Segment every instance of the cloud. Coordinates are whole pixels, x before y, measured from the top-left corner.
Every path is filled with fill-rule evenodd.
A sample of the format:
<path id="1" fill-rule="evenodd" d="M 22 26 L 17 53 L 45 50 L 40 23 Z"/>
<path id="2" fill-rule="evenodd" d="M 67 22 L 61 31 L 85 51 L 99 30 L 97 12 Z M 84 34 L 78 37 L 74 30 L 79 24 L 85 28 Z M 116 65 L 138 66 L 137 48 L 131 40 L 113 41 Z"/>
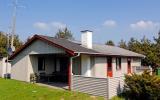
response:
<path id="1" fill-rule="evenodd" d="M 108 27 L 113 27 L 117 26 L 117 25 L 116 21 L 112 20 L 106 20 L 103 24 L 103 26 Z"/>
<path id="2" fill-rule="evenodd" d="M 156 27 L 160 26 L 160 23 L 151 21 L 147 21 L 141 20 L 133 24 L 130 24 L 130 27 L 135 30 L 148 30 L 151 29 L 149 30 L 153 29 L 158 28 Z"/>
<path id="3" fill-rule="evenodd" d="M 60 29 L 65 29 L 63 28 L 67 27 L 67 25 L 61 22 L 52 22 L 48 23 L 44 22 L 37 22 L 33 24 L 33 28 L 34 27 L 37 29 L 45 31 L 48 31 Z"/>
<path id="4" fill-rule="evenodd" d="M 36 22 L 36 24 L 35 22 L 33 26 L 38 29 L 43 30 L 48 30 L 49 28 L 48 24 L 43 22 Z"/>

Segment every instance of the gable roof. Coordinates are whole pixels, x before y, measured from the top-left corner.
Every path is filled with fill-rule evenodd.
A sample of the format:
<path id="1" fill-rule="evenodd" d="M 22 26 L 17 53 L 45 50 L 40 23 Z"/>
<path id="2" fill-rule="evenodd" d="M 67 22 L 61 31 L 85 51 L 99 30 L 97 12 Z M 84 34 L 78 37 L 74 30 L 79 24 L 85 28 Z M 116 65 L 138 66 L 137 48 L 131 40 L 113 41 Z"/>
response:
<path id="1" fill-rule="evenodd" d="M 39 40 L 41 40 L 48 43 L 50 45 L 60 48 L 64 49 L 65 51 L 72 55 L 76 54 L 74 53 L 92 54 L 96 55 L 115 56 L 120 56 L 137 57 L 145 57 L 145 56 L 131 51 L 127 50 L 117 47 L 113 46 L 101 45 L 97 44 L 93 44 L 93 49 L 89 49 L 81 45 L 82 44 L 77 42 L 64 39 L 59 39 L 52 37 L 41 35 L 34 35 L 31 39 L 22 46 L 17 50 L 16 51 L 15 53 L 8 58 L 11 59 L 12 59 L 17 55 L 23 50 L 27 47 L 33 42 L 38 39 Z"/>

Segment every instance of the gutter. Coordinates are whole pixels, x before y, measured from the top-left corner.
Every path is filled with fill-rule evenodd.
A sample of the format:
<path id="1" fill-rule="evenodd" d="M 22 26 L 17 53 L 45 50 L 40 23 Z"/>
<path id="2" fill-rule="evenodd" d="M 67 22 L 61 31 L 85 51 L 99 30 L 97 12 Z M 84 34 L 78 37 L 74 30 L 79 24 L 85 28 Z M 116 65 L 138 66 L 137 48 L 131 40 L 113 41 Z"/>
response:
<path id="1" fill-rule="evenodd" d="M 70 62 L 69 69 L 70 67 L 69 71 L 69 75 L 68 73 L 69 77 L 69 90 L 72 90 L 72 74 L 73 76 L 72 69 L 72 63 L 73 59 L 79 57 L 80 55 L 80 53 L 77 54 L 77 55 L 70 58 Z"/>
<path id="2" fill-rule="evenodd" d="M 80 56 L 80 53 L 79 53 L 75 56 L 71 57 L 70 61 L 71 63 L 70 67 L 71 69 L 71 75 L 73 75 L 72 70 L 72 62 L 74 58 L 76 58 Z"/>

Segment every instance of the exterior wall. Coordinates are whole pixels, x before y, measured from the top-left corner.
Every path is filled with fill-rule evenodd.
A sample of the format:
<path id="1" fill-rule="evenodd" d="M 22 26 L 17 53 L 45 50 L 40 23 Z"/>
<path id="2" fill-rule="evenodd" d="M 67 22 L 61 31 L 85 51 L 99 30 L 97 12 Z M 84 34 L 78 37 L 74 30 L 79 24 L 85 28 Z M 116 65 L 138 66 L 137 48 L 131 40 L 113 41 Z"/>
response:
<path id="1" fill-rule="evenodd" d="M 74 76 L 75 75 L 81 75 L 81 57 L 76 57 L 78 58 L 74 58 L 73 61 L 72 68 Z"/>
<path id="2" fill-rule="evenodd" d="M 54 47 L 42 41 L 38 40 L 37 40 L 31 44 L 26 50 L 28 51 L 28 54 L 50 54 L 61 53 L 65 53 L 65 51 L 64 50 L 60 48 Z"/>
<path id="3" fill-rule="evenodd" d="M 12 62 L 11 77 L 13 79 L 24 81 L 30 82 L 29 81 L 28 70 L 28 66 L 29 56 L 27 55 L 22 55 L 25 53 L 21 53 L 17 56 L 16 56 Z"/>
<path id="4" fill-rule="evenodd" d="M 3 79 L 4 75 L 4 73 L 5 75 L 7 70 L 7 74 L 10 74 L 11 72 L 11 65 L 8 61 L 8 65 L 5 61 L 6 59 L 6 57 L 4 57 L 0 59 L 0 77 L 2 77 Z M 7 67 L 7 68 L 6 69 L 6 67 Z"/>
<path id="5" fill-rule="evenodd" d="M 123 91 L 124 83 L 124 77 L 116 77 L 102 78 L 88 77 L 77 75 L 72 75 L 72 79 L 71 90 L 73 91 L 77 91 L 81 92 L 86 93 L 97 96 L 102 96 L 106 98 L 107 100 L 112 98 L 114 96 L 119 94 Z"/>
<path id="6" fill-rule="evenodd" d="M 123 75 L 126 74 L 127 74 L 127 58 L 121 58 L 121 69 L 117 70 L 116 67 L 116 58 L 112 58 L 112 65 L 113 73 L 113 77 L 125 76 Z"/>
<path id="7" fill-rule="evenodd" d="M 29 75 L 33 73 L 35 73 L 39 74 L 40 72 L 44 72 L 48 74 L 52 74 L 50 73 L 54 72 L 55 68 L 54 70 L 55 66 L 54 68 L 55 65 L 55 61 L 53 57 L 51 56 L 49 56 L 45 57 L 45 71 L 38 71 L 38 55 L 30 55 L 29 64 L 28 69 L 29 67 Z"/>
<path id="8" fill-rule="evenodd" d="M 86 55 L 81 55 L 81 67 L 82 65 L 81 70 L 81 74 L 85 76 L 91 76 L 91 68 L 90 70 L 91 65 L 90 60 L 90 56 Z"/>
<path id="9" fill-rule="evenodd" d="M 106 57 L 95 57 L 95 61 L 94 72 L 94 77 L 105 78 L 107 77 L 107 62 Z"/>
<path id="10" fill-rule="evenodd" d="M 0 58 L 0 77 L 3 77 L 4 68 L 3 65 L 3 60 L 4 59 Z"/>
<path id="11" fill-rule="evenodd" d="M 107 98 L 108 96 L 108 88 L 107 90 L 108 86 L 108 82 L 107 78 L 101 78 L 87 77 L 76 75 L 72 75 L 72 79 L 71 90 L 76 91 L 77 91 L 81 92 L 86 93 L 97 96 L 103 96 Z"/>
<path id="12" fill-rule="evenodd" d="M 112 62 L 113 76 L 114 77 L 125 76 L 123 75 L 128 74 L 128 67 L 127 62 L 127 58 L 128 57 L 124 58 L 125 57 L 121 58 L 121 69 L 119 70 L 116 69 L 116 58 L 112 58 Z M 131 72 L 134 72 L 135 67 L 140 66 L 141 66 L 141 58 L 131 58 Z"/>
<path id="13" fill-rule="evenodd" d="M 36 60 L 33 56 L 33 58 L 30 59 L 29 55 L 36 54 L 51 54 L 60 53 L 64 53 L 66 52 L 62 49 L 51 46 L 48 44 L 42 41 L 38 40 L 37 40 L 35 41 L 34 41 L 31 45 L 26 48 L 19 54 L 13 59 L 11 64 L 12 64 L 11 74 L 11 78 L 14 79 L 18 80 L 25 81 L 29 82 L 30 78 L 30 73 L 33 73 L 33 70 L 31 65 L 33 64 L 34 68 L 36 67 L 36 62 L 33 62 L 36 61 Z M 32 59 L 35 61 L 32 61 L 30 60 Z"/>
<path id="14" fill-rule="evenodd" d="M 132 58 L 131 60 L 131 64 L 132 68 L 131 66 L 131 71 L 134 72 L 136 71 L 136 67 L 140 67 L 141 65 L 141 59 L 139 58 Z"/>
<path id="15" fill-rule="evenodd" d="M 95 57 L 86 55 L 82 55 L 81 58 L 81 75 L 93 77 L 106 78 L 107 76 L 107 69 L 106 65 L 107 61 L 106 62 L 106 57 Z"/>
<path id="16" fill-rule="evenodd" d="M 124 77 L 109 77 L 108 80 L 108 98 L 110 99 L 114 96 L 119 94 L 123 91 L 124 83 Z"/>

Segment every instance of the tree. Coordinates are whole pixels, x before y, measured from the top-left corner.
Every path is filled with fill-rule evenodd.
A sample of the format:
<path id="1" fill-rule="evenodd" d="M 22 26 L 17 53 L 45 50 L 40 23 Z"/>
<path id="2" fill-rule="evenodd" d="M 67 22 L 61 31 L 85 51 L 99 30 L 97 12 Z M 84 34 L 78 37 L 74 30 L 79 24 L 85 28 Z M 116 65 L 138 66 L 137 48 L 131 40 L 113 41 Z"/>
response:
<path id="1" fill-rule="evenodd" d="M 115 46 L 114 42 L 111 40 L 109 40 L 104 44 L 108 45 Z"/>
<path id="2" fill-rule="evenodd" d="M 0 32 L 0 53 L 2 56 L 6 56 L 7 54 L 7 37 L 4 32 Z M 18 35 L 15 35 L 14 38 L 14 43 L 15 49 L 19 48 L 22 44 L 22 43 L 19 38 Z"/>
<path id="3" fill-rule="evenodd" d="M 59 29 L 55 36 L 55 38 L 60 38 L 69 39 L 73 40 L 74 39 L 72 34 L 70 30 L 69 31 L 67 27 L 64 29 Z"/>
<path id="4" fill-rule="evenodd" d="M 154 75 L 150 75 L 150 72 L 148 71 L 144 71 L 143 74 L 139 75 L 135 74 L 129 75 L 125 75 L 125 79 L 124 92 L 125 96 L 129 98 L 129 100 L 160 100 L 160 78 L 158 76 Z"/>
<path id="5" fill-rule="evenodd" d="M 135 52 L 140 53 L 141 53 L 141 43 L 137 40 L 132 37 L 129 41 L 128 44 L 128 49 Z"/>
<path id="6" fill-rule="evenodd" d="M 158 37 L 154 37 L 154 41 L 155 43 L 153 45 L 155 56 L 155 60 L 156 64 L 155 65 L 156 67 L 160 67 L 160 58 L 159 60 L 160 54 L 160 30 L 158 33 Z"/>
<path id="7" fill-rule="evenodd" d="M 127 41 L 124 41 L 123 39 L 119 42 L 118 47 L 126 49 L 128 49 L 126 42 Z"/>

